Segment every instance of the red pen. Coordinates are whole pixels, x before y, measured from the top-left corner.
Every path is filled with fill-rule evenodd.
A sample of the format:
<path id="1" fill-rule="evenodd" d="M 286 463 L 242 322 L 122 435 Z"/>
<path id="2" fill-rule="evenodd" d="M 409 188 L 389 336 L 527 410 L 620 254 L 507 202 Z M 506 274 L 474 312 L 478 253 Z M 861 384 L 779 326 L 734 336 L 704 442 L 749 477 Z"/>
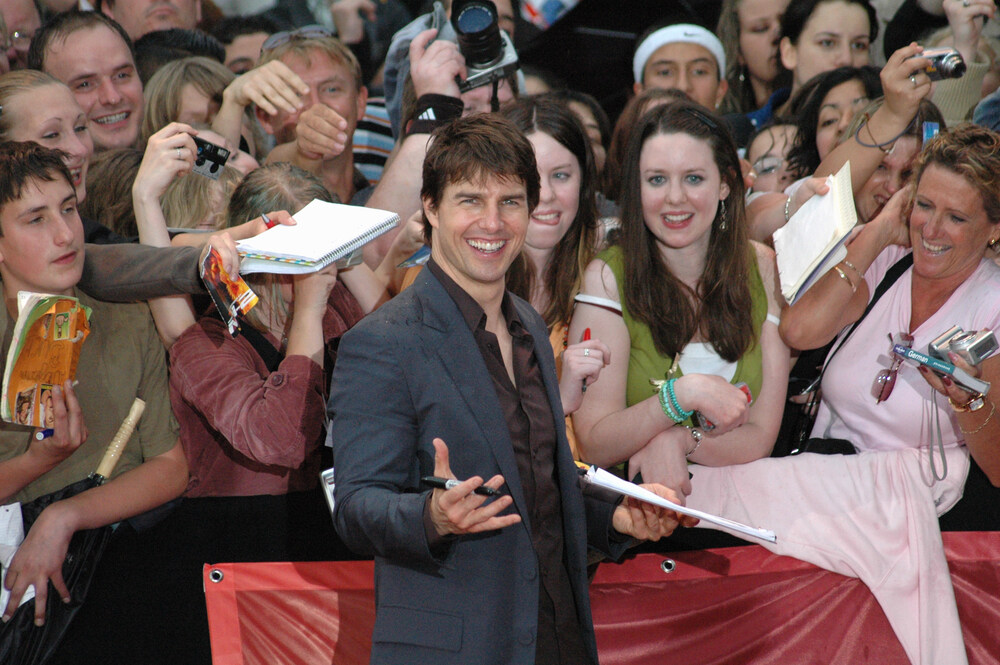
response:
<path id="1" fill-rule="evenodd" d="M 589 327 L 584 330 L 581 341 L 583 342 L 587 341 L 591 339 L 591 331 Z M 587 389 L 587 381 L 585 377 L 582 381 L 582 392 L 585 393 Z"/>
<path id="2" fill-rule="evenodd" d="M 272 220 L 265 214 L 260 215 L 265 223 L 267 229 L 270 229 L 278 225 L 278 222 Z"/>

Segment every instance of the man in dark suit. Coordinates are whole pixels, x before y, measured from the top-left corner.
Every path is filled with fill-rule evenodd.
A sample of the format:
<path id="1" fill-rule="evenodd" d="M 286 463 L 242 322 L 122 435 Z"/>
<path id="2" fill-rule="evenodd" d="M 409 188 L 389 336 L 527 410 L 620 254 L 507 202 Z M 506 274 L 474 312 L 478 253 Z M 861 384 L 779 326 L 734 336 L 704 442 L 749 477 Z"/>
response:
<path id="1" fill-rule="evenodd" d="M 586 549 L 588 544 L 613 556 L 621 554 L 630 537 L 656 539 L 673 531 L 678 516 L 645 504 L 614 504 L 583 496 L 567 441 L 552 354 L 545 325 L 531 306 L 504 290 L 505 271 L 521 250 L 532 210 L 539 198 L 539 179 L 531 145 L 510 122 L 487 114 L 461 119 L 435 132 L 423 168 L 422 199 L 433 259 L 410 288 L 357 325 L 341 342 L 330 397 L 336 478 L 335 526 L 344 541 L 358 551 L 375 555 L 376 618 L 372 663 L 596 663 L 597 656 L 587 590 Z M 421 488 L 422 475 L 466 479 L 449 490 Z M 474 491 L 483 485 L 503 493 L 492 501 Z M 665 487 L 650 486 L 664 496 L 677 500 Z"/>

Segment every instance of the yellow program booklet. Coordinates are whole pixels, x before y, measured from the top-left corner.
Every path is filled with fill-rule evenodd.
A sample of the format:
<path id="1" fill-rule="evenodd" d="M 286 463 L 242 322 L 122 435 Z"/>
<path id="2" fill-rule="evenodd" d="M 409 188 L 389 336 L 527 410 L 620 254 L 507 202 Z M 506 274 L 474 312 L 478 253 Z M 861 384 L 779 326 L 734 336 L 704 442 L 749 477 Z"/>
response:
<path id="1" fill-rule="evenodd" d="M 74 379 L 83 342 L 89 334 L 89 319 L 92 311 L 73 297 L 23 292 L 18 293 L 18 316 L 4 369 L 0 415 L 4 421 L 36 427 L 50 428 L 55 424 L 52 403 L 52 387 Z"/>

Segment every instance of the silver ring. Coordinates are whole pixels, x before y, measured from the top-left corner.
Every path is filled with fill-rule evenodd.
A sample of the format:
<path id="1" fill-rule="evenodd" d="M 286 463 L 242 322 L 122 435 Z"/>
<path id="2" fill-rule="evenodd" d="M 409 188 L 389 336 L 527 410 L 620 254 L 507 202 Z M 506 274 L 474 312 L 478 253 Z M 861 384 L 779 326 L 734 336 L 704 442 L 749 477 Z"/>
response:
<path id="1" fill-rule="evenodd" d="M 916 79 L 915 74 L 911 74 L 909 78 L 914 87 L 918 87 L 918 83 Z"/>
<path id="2" fill-rule="evenodd" d="M 591 349 L 589 348 L 585 348 L 583 353 L 584 357 L 589 357 Z"/>
<path id="3" fill-rule="evenodd" d="M 968 0 L 963 0 L 962 5 L 964 8 L 968 8 L 970 5 L 970 1 Z"/>
<path id="4" fill-rule="evenodd" d="M 176 149 L 175 147 L 177 158 L 180 159 L 182 158 L 181 148 L 179 147 L 177 147 Z"/>

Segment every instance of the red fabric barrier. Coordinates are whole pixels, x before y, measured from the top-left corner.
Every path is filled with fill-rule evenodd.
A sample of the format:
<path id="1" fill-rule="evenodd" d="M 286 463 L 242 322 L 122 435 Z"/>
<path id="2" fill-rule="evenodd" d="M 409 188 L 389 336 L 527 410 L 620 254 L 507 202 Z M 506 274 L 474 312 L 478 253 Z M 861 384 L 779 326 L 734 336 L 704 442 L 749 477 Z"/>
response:
<path id="1" fill-rule="evenodd" d="M 907 659 L 871 593 L 858 580 L 831 573 L 791 558 L 776 556 L 756 546 L 661 555 L 643 554 L 620 565 L 602 564 L 590 589 L 601 662 L 605 665 L 681 663 L 696 665 L 803 663 L 905 665 Z M 350 665 L 367 663 L 374 617 L 372 562 L 320 562 L 310 563 L 221 564 L 204 568 L 214 665 Z M 944 539 L 971 665 L 990 665 L 1000 662 L 1000 533 L 945 533 Z M 676 563 L 675 571 L 665 574 L 659 566 L 668 557 Z M 222 572 L 222 581 L 211 581 L 212 571 Z"/>

